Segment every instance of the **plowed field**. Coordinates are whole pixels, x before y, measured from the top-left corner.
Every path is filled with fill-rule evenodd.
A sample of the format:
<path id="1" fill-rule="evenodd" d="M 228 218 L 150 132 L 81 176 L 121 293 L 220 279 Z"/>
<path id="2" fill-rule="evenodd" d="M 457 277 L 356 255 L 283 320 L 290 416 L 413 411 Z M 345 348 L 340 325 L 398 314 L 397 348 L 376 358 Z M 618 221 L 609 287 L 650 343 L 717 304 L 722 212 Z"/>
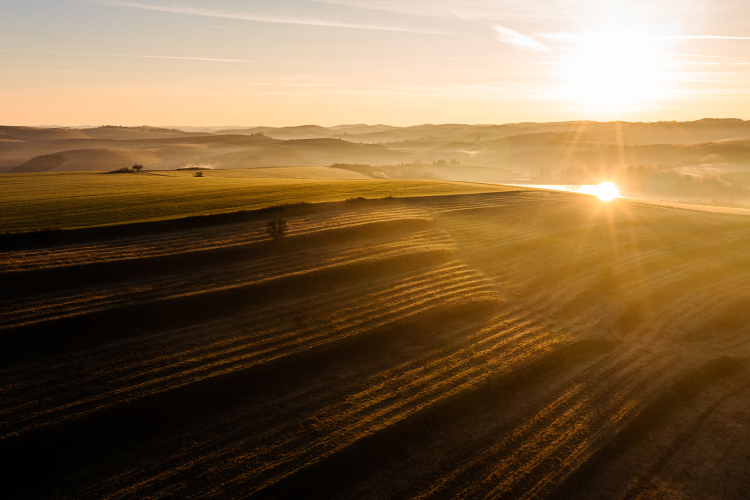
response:
<path id="1" fill-rule="evenodd" d="M 580 194 L 525 190 L 480 194 L 341 202 L 282 209 L 290 232 L 275 243 L 263 233 L 273 212 L 246 213 L 242 218 L 205 220 L 198 226 L 151 223 L 147 231 L 99 234 L 0 252 L 0 481 L 3 498 L 387 498 L 624 499 L 699 498 L 744 499 L 750 497 L 750 218 L 690 211 L 618 200 L 608 204 Z"/>

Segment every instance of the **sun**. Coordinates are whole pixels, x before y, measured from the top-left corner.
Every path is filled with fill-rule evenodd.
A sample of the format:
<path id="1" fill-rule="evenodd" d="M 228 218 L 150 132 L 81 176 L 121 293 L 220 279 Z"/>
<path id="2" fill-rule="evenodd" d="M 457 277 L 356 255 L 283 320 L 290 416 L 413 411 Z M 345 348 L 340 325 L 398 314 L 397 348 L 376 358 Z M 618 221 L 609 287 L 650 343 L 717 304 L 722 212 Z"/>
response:
<path id="1" fill-rule="evenodd" d="M 567 65 L 569 94 L 573 101 L 594 111 L 613 112 L 626 112 L 639 105 L 649 103 L 658 99 L 659 87 L 663 71 L 663 63 L 660 59 L 659 49 L 654 38 L 632 33 L 612 31 L 605 34 L 577 36 Z"/>

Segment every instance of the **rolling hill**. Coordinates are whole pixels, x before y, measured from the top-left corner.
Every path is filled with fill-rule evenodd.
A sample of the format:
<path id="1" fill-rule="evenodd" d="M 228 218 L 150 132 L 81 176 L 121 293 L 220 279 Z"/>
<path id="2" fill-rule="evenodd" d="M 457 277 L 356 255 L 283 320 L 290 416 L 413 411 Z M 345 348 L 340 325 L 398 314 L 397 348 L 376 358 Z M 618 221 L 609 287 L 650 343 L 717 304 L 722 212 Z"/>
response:
<path id="1" fill-rule="evenodd" d="M 664 171 L 668 175 L 693 178 L 653 184 L 663 186 L 697 182 L 707 175 L 715 177 L 714 184 L 721 184 L 705 190 L 640 188 L 629 191 L 628 196 L 693 202 L 750 203 L 743 184 L 732 184 L 750 169 L 750 122 L 729 119 L 719 120 L 707 119 L 693 122 L 630 123 L 626 122 L 572 122 L 493 125 L 431 124 L 408 127 L 357 124 L 328 127 L 313 125 L 280 128 L 262 127 L 208 131 L 193 131 L 148 127 L 104 127 L 85 129 L 37 129 L 17 127 L 0 127 L 0 171 L 17 173 L 32 172 L 110 171 L 140 163 L 150 171 L 197 167 L 220 169 L 321 166 L 339 164 L 367 166 L 358 170 L 376 178 L 543 184 L 595 184 L 605 180 L 624 179 L 625 185 L 632 186 L 632 169 L 646 166 Z"/>
<path id="2" fill-rule="evenodd" d="M 466 125 L 454 124 L 405 127 L 350 125 L 327 128 L 314 125 L 281 128 L 263 127 L 202 132 L 183 132 L 179 130 L 148 127 L 103 127 L 88 129 L 37 129 L 17 127 L 0 127 L 0 167 L 7 171 L 37 171 L 55 163 L 48 159 L 34 160 L 38 156 L 63 155 L 65 161 L 47 171 L 111 170 L 124 166 L 130 161 L 139 161 L 150 169 L 172 169 L 191 164 L 204 164 L 230 168 L 325 165 L 336 163 L 354 163 L 376 165 L 457 160 L 465 165 L 508 168 L 535 173 L 541 170 L 577 164 L 598 168 L 644 164 L 680 166 L 710 163 L 749 164 L 748 142 L 750 138 L 750 123 L 739 120 L 702 120 L 697 122 L 625 123 L 570 122 L 496 125 Z"/>
<path id="3" fill-rule="evenodd" d="M 342 202 L 71 232 L 57 244 L 46 238 L 17 240 L 16 250 L 0 251 L 0 328 L 3 368 L 0 372 L 0 474 L 4 498 L 161 498 L 165 497 L 326 498 L 533 498 L 537 499 L 660 498 L 747 498 L 750 429 L 750 318 L 746 308 L 750 286 L 750 232 L 746 217 L 679 210 L 622 200 L 606 204 L 585 195 L 513 189 L 498 193 Z M 289 234 L 274 243 L 264 231 L 267 220 L 280 215 L 287 219 Z"/>

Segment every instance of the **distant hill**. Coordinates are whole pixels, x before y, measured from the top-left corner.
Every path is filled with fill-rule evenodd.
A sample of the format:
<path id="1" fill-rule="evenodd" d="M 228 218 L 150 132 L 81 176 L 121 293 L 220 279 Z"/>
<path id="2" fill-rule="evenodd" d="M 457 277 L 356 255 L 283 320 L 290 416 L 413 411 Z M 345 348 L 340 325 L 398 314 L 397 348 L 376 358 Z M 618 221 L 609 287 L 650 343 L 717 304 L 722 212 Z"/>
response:
<path id="1" fill-rule="evenodd" d="M 276 128 L 272 127 L 258 127 L 246 129 L 222 130 L 215 133 L 220 134 L 243 134 L 247 135 L 258 134 L 263 134 L 273 138 L 286 140 L 297 139 L 326 138 L 336 135 L 332 130 L 316 125 L 305 125 L 301 126 Z"/>
<path id="2" fill-rule="evenodd" d="M 89 137 L 84 131 L 78 130 L 58 128 L 48 129 L 42 129 L 27 127 L 22 127 L 0 126 L 0 139 L 6 139 L 20 141 L 39 141 L 58 140 L 81 139 L 85 139 Z"/>
<path id="3" fill-rule="evenodd" d="M 10 170 L 15 173 L 34 172 L 96 171 L 116 170 L 110 166 L 114 165 L 119 168 L 132 166 L 134 164 L 142 164 L 148 169 L 158 164 L 153 152 L 146 150 L 122 149 L 84 149 L 61 152 L 57 154 L 40 156 Z"/>
<path id="4" fill-rule="evenodd" d="M 400 127 L 378 124 L 379 125 L 356 124 L 351 125 L 340 125 L 327 128 L 338 133 L 351 134 L 364 134 L 384 132 L 397 129 Z"/>
<path id="5" fill-rule="evenodd" d="M 142 127 L 127 127 L 105 126 L 91 129 L 87 129 L 84 131 L 87 137 L 92 139 L 109 140 L 125 140 L 165 138 L 174 137 L 180 137 L 188 135 L 205 135 L 202 133 L 197 133 L 193 132 L 189 133 L 176 129 L 170 129 L 144 126 Z"/>
<path id="6" fill-rule="evenodd" d="M 180 138 L 154 139 L 139 141 L 89 141 L 91 146 L 100 145 L 107 147 L 63 150 L 52 153 L 47 152 L 30 158 L 10 168 L 9 172 L 110 171 L 140 163 L 148 170 L 171 170 L 188 166 L 203 166 L 215 168 L 248 168 L 282 166 L 313 166 L 330 165 L 337 162 L 352 163 L 368 161 L 379 164 L 412 160 L 412 155 L 404 152 L 393 151 L 383 146 L 353 143 L 337 139 L 305 139 L 284 141 L 256 136 L 231 135 L 227 136 L 207 136 Z M 26 146 L 21 151 L 28 151 L 30 155 L 35 149 L 28 143 L 21 143 L 17 147 Z"/>
<path id="7" fill-rule="evenodd" d="M 219 133 L 240 133 L 245 134 L 262 133 L 277 139 L 291 139 L 341 137 L 352 142 L 395 142 L 407 140 L 485 141 L 520 135 L 568 132 L 585 135 L 592 141 L 608 144 L 639 145 L 671 143 L 685 144 L 730 139 L 750 138 L 750 122 L 736 119 L 706 119 L 690 122 L 598 122 L 582 121 L 539 123 L 521 123 L 498 125 L 428 124 L 405 127 L 360 124 L 325 127 L 310 125 L 295 127 L 258 127 L 243 129 L 223 130 Z"/>
<path id="8" fill-rule="evenodd" d="M 436 162 L 460 162 L 462 166 L 484 167 L 519 173 L 518 178 L 531 178 L 541 173 L 550 174 L 575 166 L 594 171 L 637 165 L 654 165 L 677 168 L 716 164 L 737 165 L 736 170 L 744 170 L 750 163 L 750 122 L 736 119 L 707 119 L 691 122 L 660 122 L 648 123 L 579 121 L 544 123 L 521 123 L 497 125 L 427 124 L 407 127 L 355 124 L 326 127 L 311 125 L 288 127 L 257 127 L 208 132 L 183 131 L 176 128 L 108 126 L 84 129 L 13 127 L 0 127 L 0 170 L 8 172 L 116 170 L 137 161 L 149 169 L 173 169 L 189 166 L 209 166 L 213 168 L 243 168 L 285 166 L 322 166 L 336 163 L 396 166 L 401 163 L 431 165 Z M 722 167 L 722 173 L 731 173 L 732 167 Z"/>
<path id="9" fill-rule="evenodd" d="M 625 146 L 619 147 L 614 145 L 588 141 L 572 142 L 562 140 L 558 137 L 545 146 L 515 154 L 508 162 L 533 169 L 560 168 L 571 165 L 584 165 L 588 167 L 612 167 L 649 164 L 665 166 L 682 166 L 709 163 L 731 163 L 741 165 L 750 165 L 750 140 L 713 142 L 692 144 L 660 144 Z"/>

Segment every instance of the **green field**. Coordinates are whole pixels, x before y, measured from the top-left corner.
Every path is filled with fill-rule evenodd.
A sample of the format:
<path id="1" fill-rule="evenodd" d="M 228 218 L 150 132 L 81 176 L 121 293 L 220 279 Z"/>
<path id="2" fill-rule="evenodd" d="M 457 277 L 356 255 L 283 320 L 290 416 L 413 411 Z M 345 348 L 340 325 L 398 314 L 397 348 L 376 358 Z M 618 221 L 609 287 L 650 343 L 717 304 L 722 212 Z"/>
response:
<path id="1" fill-rule="evenodd" d="M 270 169 L 208 171 L 203 178 L 194 178 L 192 172 L 168 172 L 132 174 L 68 173 L 0 174 L 0 233 L 7 233 L 54 229 L 69 229 L 178 218 L 189 216 L 259 209 L 286 204 L 340 201 L 356 197 L 372 198 L 425 196 L 505 191 L 518 188 L 481 184 L 430 181 L 372 180 L 321 178 L 321 171 L 301 168 L 297 169 L 278 169 L 279 177 L 268 177 Z"/>

